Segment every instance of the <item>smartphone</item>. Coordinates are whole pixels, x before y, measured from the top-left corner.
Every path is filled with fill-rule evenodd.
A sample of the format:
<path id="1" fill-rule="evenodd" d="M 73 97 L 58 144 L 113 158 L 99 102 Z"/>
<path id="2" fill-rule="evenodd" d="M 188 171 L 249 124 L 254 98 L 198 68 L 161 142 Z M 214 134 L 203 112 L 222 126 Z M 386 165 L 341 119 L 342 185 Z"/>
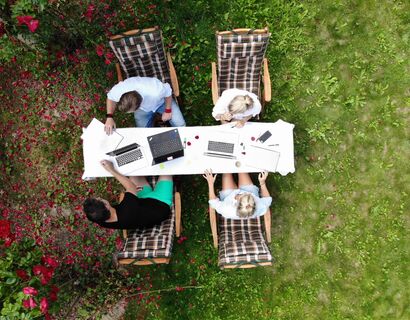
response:
<path id="1" fill-rule="evenodd" d="M 267 140 L 272 136 L 271 132 L 269 130 L 265 132 L 256 140 L 261 142 L 263 143 Z"/>

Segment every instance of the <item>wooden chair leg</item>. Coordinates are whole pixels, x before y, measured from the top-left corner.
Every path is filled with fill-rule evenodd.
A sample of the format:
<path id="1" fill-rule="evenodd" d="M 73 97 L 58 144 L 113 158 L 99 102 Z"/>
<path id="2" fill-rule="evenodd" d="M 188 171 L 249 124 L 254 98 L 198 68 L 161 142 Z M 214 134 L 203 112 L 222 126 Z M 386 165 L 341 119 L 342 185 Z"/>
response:
<path id="1" fill-rule="evenodd" d="M 218 86 L 217 79 L 216 63 L 214 62 L 211 63 L 212 73 L 212 97 L 214 106 L 219 98 Z"/>
<path id="2" fill-rule="evenodd" d="M 263 93 L 263 104 L 271 101 L 271 83 L 269 71 L 268 66 L 268 62 L 267 58 L 264 58 L 263 61 L 263 88 L 264 86 Z"/>
<path id="3" fill-rule="evenodd" d="M 181 233 L 181 197 L 179 192 L 175 192 L 174 199 L 175 209 L 176 221 L 175 219 L 176 236 L 179 237 Z"/>
<path id="4" fill-rule="evenodd" d="M 213 238 L 213 244 L 216 249 L 218 246 L 218 241 L 217 228 L 216 213 L 214 208 L 209 207 L 209 212 L 211 229 Z"/>
<path id="5" fill-rule="evenodd" d="M 115 64 L 117 76 L 118 83 L 119 82 L 123 81 L 123 78 L 121 68 L 119 63 L 117 63 Z"/>
<path id="6" fill-rule="evenodd" d="M 268 243 L 271 243 L 271 212 L 269 208 L 264 216 L 264 220 L 265 228 L 266 239 Z"/>

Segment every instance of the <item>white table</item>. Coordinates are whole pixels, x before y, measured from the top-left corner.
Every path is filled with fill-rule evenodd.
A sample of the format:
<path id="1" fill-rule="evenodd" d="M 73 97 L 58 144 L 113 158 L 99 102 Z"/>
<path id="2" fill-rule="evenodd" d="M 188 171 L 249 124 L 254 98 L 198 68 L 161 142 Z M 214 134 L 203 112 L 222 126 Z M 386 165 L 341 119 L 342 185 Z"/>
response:
<path id="1" fill-rule="evenodd" d="M 232 128 L 232 124 L 213 126 L 191 127 L 178 127 L 179 132 L 182 142 L 186 139 L 185 156 L 164 163 L 130 172 L 123 173 L 130 176 L 173 175 L 202 174 L 205 169 L 211 168 L 214 173 L 259 172 L 263 170 L 253 167 L 247 166 L 245 157 L 249 157 L 245 150 L 252 150 L 251 145 L 259 145 L 280 152 L 279 161 L 276 168 L 269 168 L 270 171 L 286 175 L 295 171 L 294 161 L 293 124 L 279 120 L 273 123 L 247 122 L 243 128 Z M 91 179 L 97 177 L 106 177 L 111 176 L 100 164 L 101 159 L 109 159 L 106 153 L 113 150 L 119 141 L 120 135 L 124 137 L 118 147 L 122 147 L 135 142 L 142 146 L 148 159 L 148 163 L 152 163 L 152 158 L 146 137 L 161 132 L 170 130 L 172 128 L 123 128 L 117 129 L 118 135 L 107 136 L 104 131 L 104 125 L 99 121 L 94 119 L 82 134 L 84 159 L 84 170 L 83 179 Z M 214 131 L 233 132 L 239 134 L 239 145 L 235 147 L 235 153 L 236 159 L 226 159 L 210 157 L 204 155 L 207 143 L 207 135 Z M 273 135 L 263 144 L 255 140 L 268 129 Z"/>

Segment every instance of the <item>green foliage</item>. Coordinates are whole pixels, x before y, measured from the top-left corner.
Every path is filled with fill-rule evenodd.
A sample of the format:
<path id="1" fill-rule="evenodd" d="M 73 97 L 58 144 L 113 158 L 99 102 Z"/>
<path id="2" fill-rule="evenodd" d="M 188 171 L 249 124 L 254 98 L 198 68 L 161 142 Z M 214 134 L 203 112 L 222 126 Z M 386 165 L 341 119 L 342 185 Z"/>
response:
<path id="1" fill-rule="evenodd" d="M 21 241 L 12 243 L 9 247 L 3 247 L 2 258 L 0 261 L 0 306 L 1 310 L 0 315 L 0 319 L 33 319 L 42 315 L 38 306 L 32 309 L 23 307 L 23 300 L 29 299 L 29 295 L 24 294 L 22 290 L 26 287 L 30 287 L 38 290 L 38 297 L 35 293 L 34 301 L 38 305 L 41 297 L 48 297 L 50 288 L 50 284 L 42 285 L 38 277 L 34 276 L 32 267 L 41 265 L 42 252 L 32 239 L 25 238 Z M 23 279 L 16 274 L 18 270 L 26 273 L 28 279 Z"/>
<path id="2" fill-rule="evenodd" d="M 178 74 L 184 114 L 189 125 L 215 125 L 211 115 L 210 62 L 216 60 L 214 31 L 243 27 L 259 28 L 267 26 L 272 34 L 267 53 L 272 83 L 272 101 L 266 105 L 261 121 L 272 122 L 281 119 L 295 124 L 295 175 L 270 175 L 269 186 L 274 198 L 272 209 L 272 250 L 275 261 L 273 268 L 221 271 L 217 266 L 217 251 L 212 246 L 207 210 L 207 187 L 201 176 L 182 177 L 183 222 L 186 241 L 174 244 L 172 262 L 165 266 L 127 269 L 128 275 L 122 277 L 108 264 L 113 245 L 102 247 L 91 254 L 102 258 L 86 257 L 86 264 L 102 263 L 104 271 L 92 273 L 76 265 L 60 273 L 60 281 L 78 277 L 64 296 L 64 301 L 81 298 L 74 312 L 80 320 L 100 316 L 120 299 L 131 298 L 125 318 L 170 319 L 382 319 L 409 319 L 407 285 L 409 277 L 407 224 L 409 185 L 408 159 L 410 155 L 408 140 L 409 39 L 408 22 L 409 3 L 401 1 L 334 1 L 308 2 L 271 0 L 210 1 L 112 1 L 107 10 L 102 2 L 52 1 L 41 11 L 34 1 L 16 1 L 17 6 L 27 5 L 26 13 L 32 12 L 41 22 L 36 34 L 31 34 L 8 15 L 5 20 L 7 33 L 1 40 L 3 62 L 8 62 L 16 55 L 18 65 L 32 70 L 40 81 L 53 80 L 51 84 L 10 79 L 22 87 L 5 86 L 0 94 L 5 106 L 1 116 L 2 123 L 16 122 L 2 139 L 5 174 L 1 181 L 10 191 L 22 179 L 29 187 L 7 194 L 7 201 L 18 207 L 41 197 L 66 207 L 78 206 L 86 194 L 98 194 L 114 200 L 120 187 L 103 178 L 95 182 L 80 182 L 82 163 L 80 127 L 88 124 L 93 116 L 104 118 L 104 92 L 116 82 L 107 76 L 115 69 L 96 54 L 95 47 L 101 44 L 108 53 L 107 34 L 159 25 L 163 31 L 165 47 L 171 54 Z M 94 240 L 97 235 L 113 244 L 115 236 L 103 237 L 97 231 L 78 226 L 81 219 L 71 216 L 58 219 L 57 226 L 76 225 L 76 241 L 95 248 L 102 240 Z M 28 135 L 16 138 L 20 122 L 38 128 L 48 128 L 35 136 L 42 144 L 31 144 L 30 154 L 20 147 L 32 138 Z M 20 34 L 35 44 L 35 51 L 9 39 Z M 133 126 L 132 116 L 117 115 L 117 126 Z M 81 106 L 85 114 L 58 118 L 71 112 L 71 106 Z M 29 83 L 34 87 L 28 100 L 21 99 L 27 92 L 21 88 Z M 48 121 L 33 114 L 22 120 L 31 111 L 52 117 Z M 30 159 L 34 164 L 30 170 L 22 159 Z M 11 64 L 9 78 L 15 74 L 16 64 Z M 66 165 L 58 165 L 60 159 L 73 159 Z M 54 104 L 59 105 L 55 113 L 47 113 Z M 43 223 L 43 216 L 35 218 L 39 226 Z M 102 98 L 93 99 L 94 93 Z"/>

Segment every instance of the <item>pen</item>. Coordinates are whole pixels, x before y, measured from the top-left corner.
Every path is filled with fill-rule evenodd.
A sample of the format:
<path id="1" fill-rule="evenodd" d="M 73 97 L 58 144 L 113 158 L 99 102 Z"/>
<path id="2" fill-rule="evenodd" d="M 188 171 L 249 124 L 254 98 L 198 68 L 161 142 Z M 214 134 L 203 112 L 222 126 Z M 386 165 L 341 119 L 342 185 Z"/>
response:
<path id="1" fill-rule="evenodd" d="M 186 138 L 184 138 L 184 149 L 186 149 Z"/>
<path id="2" fill-rule="evenodd" d="M 270 144 L 272 145 L 267 145 L 270 146 L 279 146 L 279 144 Z"/>

